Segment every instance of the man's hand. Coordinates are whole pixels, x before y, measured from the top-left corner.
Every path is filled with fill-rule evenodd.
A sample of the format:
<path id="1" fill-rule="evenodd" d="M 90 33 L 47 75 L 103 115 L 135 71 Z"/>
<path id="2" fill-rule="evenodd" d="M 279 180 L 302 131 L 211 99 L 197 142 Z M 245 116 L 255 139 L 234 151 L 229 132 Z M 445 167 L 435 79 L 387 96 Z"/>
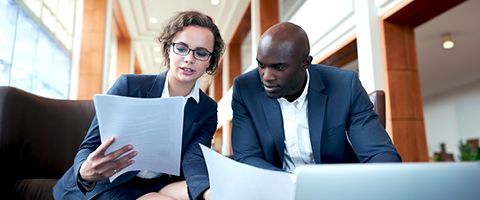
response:
<path id="1" fill-rule="evenodd" d="M 137 151 L 130 151 L 133 149 L 133 145 L 127 145 L 117 150 L 105 155 L 105 152 L 110 145 L 114 142 L 115 138 L 113 137 L 102 144 L 94 151 L 90 154 L 81 166 L 79 172 L 82 179 L 88 181 L 97 181 L 109 178 L 117 172 L 125 168 L 134 163 L 133 157 L 137 155 Z M 121 157 L 128 152 L 127 156 Z M 118 158 L 123 157 L 120 159 Z"/>

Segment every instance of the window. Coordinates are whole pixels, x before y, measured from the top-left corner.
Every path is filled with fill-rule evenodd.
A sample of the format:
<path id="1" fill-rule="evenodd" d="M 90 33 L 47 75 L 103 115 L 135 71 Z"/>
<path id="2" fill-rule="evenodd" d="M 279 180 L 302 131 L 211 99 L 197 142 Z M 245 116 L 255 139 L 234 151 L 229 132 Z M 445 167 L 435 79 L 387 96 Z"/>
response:
<path id="1" fill-rule="evenodd" d="M 71 34 L 63 32 L 56 32 L 55 37 L 42 29 L 42 26 L 49 28 L 52 26 L 57 27 L 58 20 L 52 11 L 49 15 L 51 23 L 50 25 L 46 24 L 40 25 L 36 23 L 39 21 L 44 22 L 43 18 L 37 18 L 41 20 L 35 20 L 17 4 L 12 0 L 0 0 L 0 17 L 7 20 L 0 20 L 0 61 L 0 85 L 9 85 L 15 87 L 43 96 L 52 98 L 65 99 L 69 96 L 71 61 L 70 53 L 62 39 L 58 38 L 56 35 L 64 34 L 68 38 Z M 39 1 L 29 0 L 24 3 L 30 3 L 32 8 L 31 13 L 39 12 L 44 13 L 42 9 L 36 11 L 34 5 L 46 5 Z M 61 25 L 62 28 L 57 30 L 67 30 Z M 63 40 L 71 43 L 71 39 L 67 40 Z"/>

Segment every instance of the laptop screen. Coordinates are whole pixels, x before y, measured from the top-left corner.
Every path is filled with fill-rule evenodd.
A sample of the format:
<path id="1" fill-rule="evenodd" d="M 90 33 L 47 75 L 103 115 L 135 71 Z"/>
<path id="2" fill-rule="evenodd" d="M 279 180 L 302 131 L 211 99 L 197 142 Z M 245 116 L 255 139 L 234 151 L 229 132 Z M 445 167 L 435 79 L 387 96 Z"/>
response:
<path id="1" fill-rule="evenodd" d="M 480 162 L 466 162 L 462 163 L 392 163 L 370 164 L 336 164 L 314 165 L 298 167 L 296 171 L 297 177 L 295 189 L 295 199 L 300 200 L 333 199 L 337 200 L 366 199 L 370 200 L 381 199 L 397 200 L 426 199 L 480 199 Z"/>

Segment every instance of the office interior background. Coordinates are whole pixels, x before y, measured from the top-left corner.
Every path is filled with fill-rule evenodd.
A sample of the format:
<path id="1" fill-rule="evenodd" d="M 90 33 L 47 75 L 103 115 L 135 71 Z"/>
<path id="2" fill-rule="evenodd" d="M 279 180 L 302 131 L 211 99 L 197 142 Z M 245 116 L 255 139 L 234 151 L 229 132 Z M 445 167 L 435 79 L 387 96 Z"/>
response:
<path id="1" fill-rule="evenodd" d="M 159 46 L 155 39 L 166 19 L 178 11 L 195 9 L 204 12 L 215 19 L 228 46 L 219 69 L 215 75 L 202 77 L 202 89 L 219 103 L 218 127 L 214 141 L 214 148 L 225 155 L 231 154 L 230 137 L 231 110 L 230 106 L 231 86 L 235 76 L 255 68 L 256 45 L 260 36 L 270 25 L 283 21 L 293 22 L 304 28 L 309 36 L 314 63 L 323 63 L 358 72 L 366 91 L 382 90 L 386 91 L 387 129 L 404 160 L 410 162 L 435 160 L 433 155 L 441 150 L 439 144 L 444 143 L 447 151 L 458 161 L 460 156 L 459 145 L 467 140 L 480 138 L 480 61 L 477 50 L 480 49 L 480 26 L 475 20 L 480 18 L 480 0 L 450 0 L 442 1 L 420 0 L 370 0 L 364 1 L 342 0 L 179 0 L 0 0 L 0 85 L 12 86 L 47 98 L 64 99 L 91 99 L 94 94 L 105 92 L 121 73 L 158 73 L 165 70 Z"/>

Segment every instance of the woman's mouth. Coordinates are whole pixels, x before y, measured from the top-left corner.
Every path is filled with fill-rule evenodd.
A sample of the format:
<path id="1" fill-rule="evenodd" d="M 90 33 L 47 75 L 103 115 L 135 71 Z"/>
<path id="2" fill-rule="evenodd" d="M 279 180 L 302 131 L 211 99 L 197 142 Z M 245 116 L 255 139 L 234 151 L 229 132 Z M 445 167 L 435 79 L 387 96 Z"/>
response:
<path id="1" fill-rule="evenodd" d="M 190 68 L 184 67 L 180 67 L 180 68 L 184 73 L 188 74 L 192 74 L 196 71 Z"/>

